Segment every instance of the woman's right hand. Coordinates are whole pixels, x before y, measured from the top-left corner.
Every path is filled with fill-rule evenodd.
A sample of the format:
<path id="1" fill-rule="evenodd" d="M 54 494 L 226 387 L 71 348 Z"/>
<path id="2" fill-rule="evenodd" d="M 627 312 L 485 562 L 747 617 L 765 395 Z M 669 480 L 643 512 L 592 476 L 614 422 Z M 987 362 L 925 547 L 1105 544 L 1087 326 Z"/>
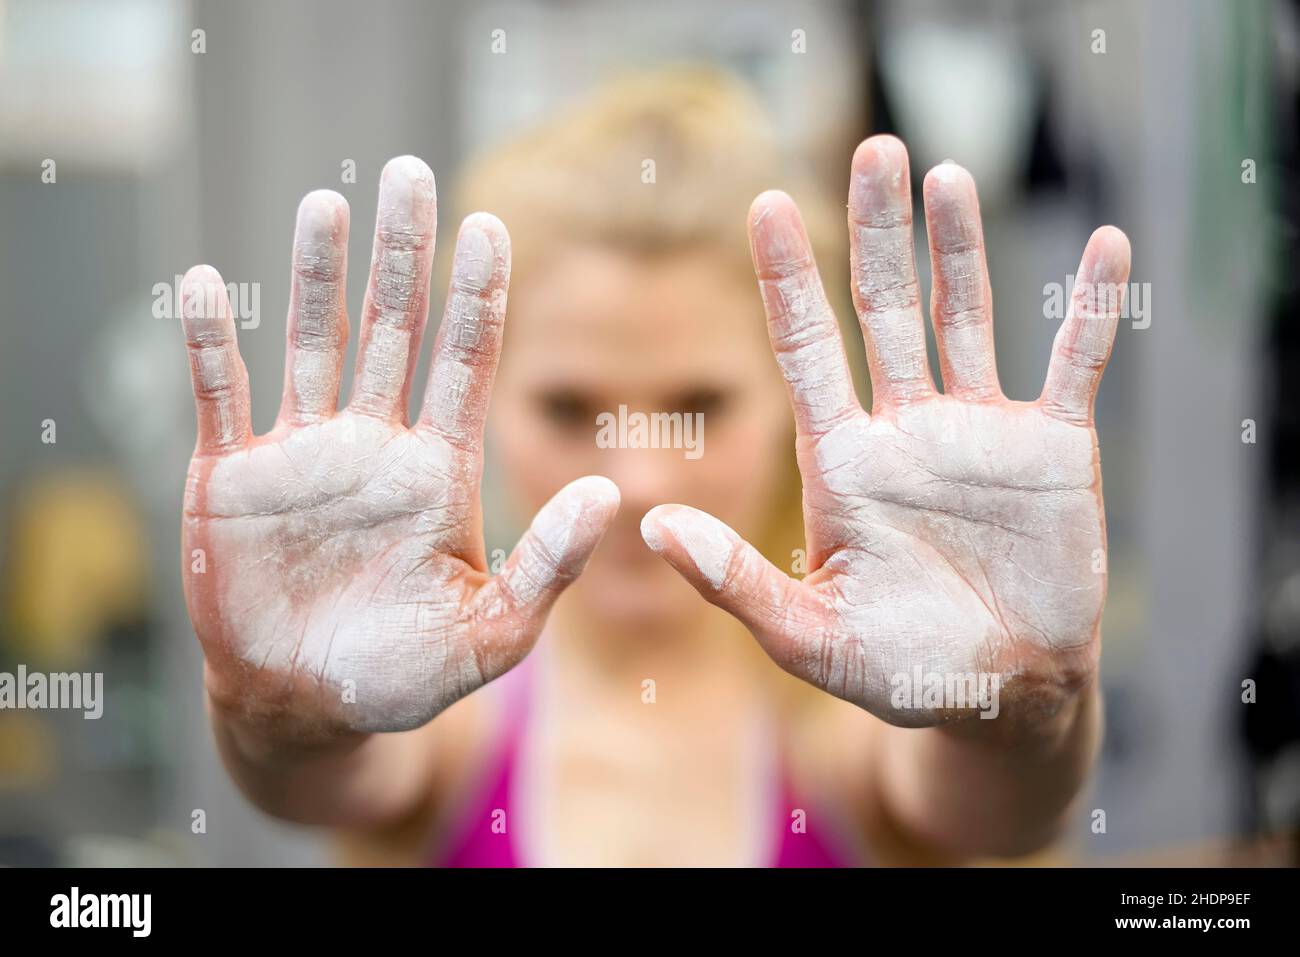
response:
<path id="1" fill-rule="evenodd" d="M 323 190 L 307 195 L 299 209 L 294 247 L 285 381 L 280 415 L 270 434 L 251 435 L 248 382 L 223 281 L 211 267 L 193 267 L 182 285 L 183 318 L 198 414 L 198 438 L 185 490 L 182 563 L 188 609 L 207 661 L 207 688 L 214 708 L 277 739 L 316 744 L 356 732 L 412 730 L 519 662 L 535 643 L 554 598 L 578 575 L 618 508 L 618 491 L 608 479 L 587 476 L 566 486 L 540 511 L 498 576 L 488 575 L 479 502 L 484 418 L 500 349 L 509 271 L 509 237 L 501 222 L 486 214 L 474 214 L 461 225 L 443 325 L 438 332 L 426 395 L 418 422 L 407 427 L 408 397 L 426 318 L 436 214 L 434 178 L 423 161 L 406 156 L 388 162 L 382 174 L 375 240 L 350 403 L 337 412 L 348 325 L 344 300 L 349 209 L 341 195 Z"/>

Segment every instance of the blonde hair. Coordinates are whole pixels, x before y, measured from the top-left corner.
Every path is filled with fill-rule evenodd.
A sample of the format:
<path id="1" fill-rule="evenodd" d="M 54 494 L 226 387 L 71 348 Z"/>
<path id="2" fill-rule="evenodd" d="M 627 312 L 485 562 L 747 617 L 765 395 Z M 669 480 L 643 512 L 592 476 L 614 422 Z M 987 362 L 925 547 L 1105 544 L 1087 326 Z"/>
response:
<path id="1" fill-rule="evenodd" d="M 515 279 L 521 279 L 544 258 L 543 250 L 560 237 L 651 254 L 700 246 L 730 254 L 752 280 L 746 228 L 747 213 L 752 200 L 765 189 L 783 188 L 795 196 L 827 280 L 843 280 L 845 222 L 834 222 L 820 190 L 811 189 L 781 150 L 766 115 L 751 90 L 735 77 L 711 67 L 682 66 L 624 75 L 583 100 L 568 106 L 542 125 L 471 160 L 456 197 L 461 211 L 488 210 L 502 219 L 513 234 Z"/>
<path id="2" fill-rule="evenodd" d="M 711 67 L 677 66 L 622 76 L 534 129 L 471 160 L 455 198 L 460 211 L 488 210 L 502 219 L 512 236 L 512 288 L 527 283 L 530 273 L 544 264 L 547 252 L 566 240 L 614 247 L 649 255 L 695 248 L 721 254 L 754 283 L 755 305 L 761 313 L 745 227 L 752 199 L 768 188 L 787 190 L 798 202 L 828 295 L 840 319 L 850 361 L 863 354 L 860 336 L 847 293 L 846 223 L 779 146 L 768 119 L 753 92 L 735 77 Z M 793 452 L 793 421 L 791 417 L 790 456 L 766 528 L 753 544 L 778 567 L 790 572 L 795 550 L 803 548 L 802 485 Z M 781 700 L 807 702 L 809 687 L 780 673 Z M 768 672 L 777 671 L 762 654 Z M 744 634 L 746 646 L 758 647 Z"/>

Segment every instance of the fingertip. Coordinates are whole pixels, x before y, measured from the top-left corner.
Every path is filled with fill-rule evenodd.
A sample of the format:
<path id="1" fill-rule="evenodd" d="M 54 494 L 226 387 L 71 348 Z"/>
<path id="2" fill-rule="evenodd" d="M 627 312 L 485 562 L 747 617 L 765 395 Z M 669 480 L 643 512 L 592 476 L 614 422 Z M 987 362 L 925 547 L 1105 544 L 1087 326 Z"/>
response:
<path id="1" fill-rule="evenodd" d="M 226 286 L 219 272 L 211 265 L 201 264 L 190 268 L 182 279 L 181 288 L 182 319 L 189 322 L 204 320 L 219 320 L 225 318 L 228 307 Z"/>
<path id="2" fill-rule="evenodd" d="M 589 475 L 576 480 L 567 485 L 566 490 L 584 499 L 588 507 L 594 509 L 603 517 L 612 517 L 621 504 L 621 494 L 616 484 L 607 477 L 599 475 Z"/>
<path id="3" fill-rule="evenodd" d="M 1103 225 L 1094 231 L 1089 241 L 1099 243 L 1110 252 L 1127 257 L 1131 254 L 1131 246 L 1129 238 L 1121 229 L 1112 225 Z"/>
<path id="4" fill-rule="evenodd" d="M 503 238 L 508 238 L 508 232 L 504 224 L 497 216 L 485 211 L 476 211 L 466 216 L 462 221 L 461 230 L 471 229 L 478 229 L 491 236 L 499 236 Z"/>
<path id="5" fill-rule="evenodd" d="M 946 161 L 933 167 L 926 175 L 923 185 L 923 191 L 927 200 L 961 192 L 974 187 L 974 180 L 970 172 L 960 165 L 951 161 Z"/>
<path id="6" fill-rule="evenodd" d="M 973 176 L 964 168 L 949 159 L 929 170 L 923 182 L 923 202 L 931 251 L 940 254 L 935 264 L 934 277 L 938 288 L 947 288 L 950 284 L 960 291 L 967 287 L 965 274 L 943 275 L 948 269 L 942 255 L 946 252 L 968 252 L 973 246 L 979 248 L 979 256 L 982 261 L 982 229 L 976 185 Z M 963 271 L 968 267 L 958 266 Z"/>
<path id="7" fill-rule="evenodd" d="M 400 182 L 425 182 L 432 188 L 434 181 L 434 175 L 430 167 L 420 158 L 410 154 L 405 154 L 390 159 L 385 165 L 381 174 L 381 183 Z"/>
<path id="8" fill-rule="evenodd" d="M 412 155 L 404 155 L 388 160 L 383 169 L 380 182 L 381 208 L 379 214 L 381 221 L 391 215 L 402 217 L 424 213 L 432 216 L 432 210 L 436 205 L 436 185 L 433 172 L 424 161 Z"/>
<path id="9" fill-rule="evenodd" d="M 739 538 L 727 525 L 708 513 L 683 505 L 661 505 L 649 511 L 642 521 L 642 533 L 647 545 L 666 559 L 676 568 L 700 584 L 706 582 L 714 593 L 724 588 Z M 674 544 L 693 565 L 694 572 L 671 553 Z"/>
<path id="10" fill-rule="evenodd" d="M 455 286 L 462 290 L 480 293 L 490 288 L 496 267 L 497 256 L 491 239 L 487 233 L 473 225 L 462 228 L 457 239 L 453 269 Z"/>
<path id="11" fill-rule="evenodd" d="M 751 229 L 759 227 L 773 216 L 778 214 L 783 210 L 795 206 L 792 199 L 785 191 L 773 189 L 761 193 L 752 201 L 748 216 L 748 223 Z"/>
<path id="12" fill-rule="evenodd" d="M 665 529 L 661 520 L 667 517 L 674 510 L 681 507 L 676 505 L 659 505 L 652 508 L 644 515 L 640 524 L 640 532 L 647 546 L 657 553 L 662 553 L 668 544 L 668 539 L 665 534 Z"/>
<path id="13" fill-rule="evenodd" d="M 567 484 L 537 513 L 531 527 L 533 533 L 544 546 L 555 571 L 563 577 L 571 577 L 579 573 L 605 532 L 618 507 L 619 493 L 613 482 L 602 476 L 586 476 Z"/>
<path id="14" fill-rule="evenodd" d="M 878 134 L 863 140 L 856 149 L 852 161 L 852 167 L 855 172 L 866 172 L 874 170 L 896 171 L 908 165 L 908 152 L 902 140 L 892 134 Z"/>
<path id="15" fill-rule="evenodd" d="M 303 197 L 299 208 L 313 208 L 317 207 L 334 210 L 348 209 L 348 202 L 341 194 L 334 190 L 321 188 L 310 191 Z"/>
<path id="16" fill-rule="evenodd" d="M 812 255 L 806 230 L 797 206 L 789 195 L 780 191 L 772 190 L 761 194 L 751 206 L 749 229 L 751 253 L 758 276 L 761 280 L 778 279 L 802 271 L 812 263 Z"/>
<path id="17" fill-rule="evenodd" d="M 499 266 L 504 272 L 504 278 L 508 278 L 511 262 L 511 247 L 509 233 L 503 222 L 491 213 L 480 211 L 466 216 L 461 223 L 458 238 L 458 248 L 466 249 L 475 246 L 479 254 L 495 262 L 490 264 L 494 270 Z"/>
<path id="18" fill-rule="evenodd" d="M 325 189 L 318 189 L 307 193 L 302 199 L 298 208 L 297 219 L 299 230 L 311 234 L 335 234 L 339 227 L 346 229 L 349 218 L 349 205 L 346 199 L 336 191 Z"/>
<path id="19" fill-rule="evenodd" d="M 343 280 L 346 269 L 347 242 L 349 227 L 349 211 L 347 201 L 337 192 L 322 189 L 313 191 L 304 196 L 298 207 L 293 246 L 293 267 L 296 297 L 300 292 L 295 285 L 303 279 L 336 284 Z"/>
<path id="20" fill-rule="evenodd" d="M 1131 243 L 1123 231 L 1112 225 L 1105 225 L 1093 231 L 1085 250 L 1085 263 L 1081 272 L 1092 277 L 1094 281 L 1127 276 L 1131 262 Z"/>
<path id="21" fill-rule="evenodd" d="M 185 274 L 182 280 L 182 288 L 193 286 L 224 285 L 219 271 L 213 266 L 206 264 L 199 264 L 191 267 Z"/>
<path id="22" fill-rule="evenodd" d="M 855 151 L 852 163 L 849 193 L 850 221 L 860 225 L 888 227 L 910 223 L 911 211 L 911 190 L 908 153 L 902 141 L 890 135 L 878 135 L 863 141 Z"/>

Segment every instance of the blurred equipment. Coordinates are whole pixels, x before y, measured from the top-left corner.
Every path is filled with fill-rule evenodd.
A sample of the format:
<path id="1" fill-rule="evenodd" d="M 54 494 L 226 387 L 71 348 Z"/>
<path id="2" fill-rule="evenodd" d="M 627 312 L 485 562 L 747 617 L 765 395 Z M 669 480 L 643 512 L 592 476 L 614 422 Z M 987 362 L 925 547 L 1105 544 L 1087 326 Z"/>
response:
<path id="1" fill-rule="evenodd" d="M 94 640 L 104 634 L 110 623 L 139 620 L 144 614 L 148 560 L 142 525 L 135 508 L 119 484 L 105 471 L 70 471 L 44 476 L 20 494 L 15 510 L 8 566 L 7 618 L 10 634 L 4 657 L 55 667 L 76 665 L 92 654 Z"/>

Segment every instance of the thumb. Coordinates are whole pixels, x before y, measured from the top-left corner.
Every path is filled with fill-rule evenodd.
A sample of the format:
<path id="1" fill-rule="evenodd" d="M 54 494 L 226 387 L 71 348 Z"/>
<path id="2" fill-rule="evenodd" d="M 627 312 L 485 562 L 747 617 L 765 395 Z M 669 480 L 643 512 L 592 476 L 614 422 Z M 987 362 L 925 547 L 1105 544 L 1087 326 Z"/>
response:
<path id="1" fill-rule="evenodd" d="M 492 644 L 500 650 L 501 661 L 490 663 L 485 673 L 495 676 L 511 668 L 530 650 L 556 598 L 579 575 L 613 519 L 620 502 L 619 491 L 612 481 L 600 476 L 589 476 L 573 481 L 556 493 L 538 512 L 530 526 L 512 552 L 501 572 L 484 585 L 476 599 L 482 618 L 492 622 L 494 629 L 506 629 Z"/>
<path id="2" fill-rule="evenodd" d="M 687 506 L 673 504 L 654 507 L 642 518 L 641 533 L 648 546 L 675 568 L 708 601 L 733 615 L 744 624 L 776 662 L 786 668 L 793 663 L 796 638 L 817 623 L 818 617 L 803 586 L 770 563 L 756 549 L 725 524 L 709 514 Z"/>

